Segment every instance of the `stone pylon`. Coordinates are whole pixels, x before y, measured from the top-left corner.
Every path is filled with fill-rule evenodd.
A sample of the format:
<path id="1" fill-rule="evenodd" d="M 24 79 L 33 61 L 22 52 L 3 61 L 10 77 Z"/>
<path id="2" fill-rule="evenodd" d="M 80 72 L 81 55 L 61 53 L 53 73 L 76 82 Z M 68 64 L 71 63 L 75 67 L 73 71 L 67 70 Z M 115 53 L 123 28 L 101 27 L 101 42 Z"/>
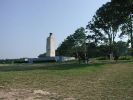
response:
<path id="1" fill-rule="evenodd" d="M 49 57 L 55 57 L 55 39 L 52 33 L 51 32 L 48 38 L 47 38 L 46 51 L 46 56 Z"/>

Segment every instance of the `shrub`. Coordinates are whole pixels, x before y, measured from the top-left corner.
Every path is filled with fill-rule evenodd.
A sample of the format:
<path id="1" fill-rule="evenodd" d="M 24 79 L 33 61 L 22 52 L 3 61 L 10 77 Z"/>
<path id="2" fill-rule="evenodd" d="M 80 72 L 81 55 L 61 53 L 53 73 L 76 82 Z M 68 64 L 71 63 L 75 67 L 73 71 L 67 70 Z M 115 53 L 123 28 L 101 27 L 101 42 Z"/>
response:
<path id="1" fill-rule="evenodd" d="M 133 58 L 132 56 L 121 56 L 120 55 L 119 60 L 132 60 Z"/>
<path id="2" fill-rule="evenodd" d="M 33 61 L 33 63 L 43 63 L 52 62 L 56 62 L 56 60 L 35 60 L 37 61 Z"/>
<path id="3" fill-rule="evenodd" d="M 109 58 L 105 57 L 97 57 L 96 60 L 107 60 Z"/>

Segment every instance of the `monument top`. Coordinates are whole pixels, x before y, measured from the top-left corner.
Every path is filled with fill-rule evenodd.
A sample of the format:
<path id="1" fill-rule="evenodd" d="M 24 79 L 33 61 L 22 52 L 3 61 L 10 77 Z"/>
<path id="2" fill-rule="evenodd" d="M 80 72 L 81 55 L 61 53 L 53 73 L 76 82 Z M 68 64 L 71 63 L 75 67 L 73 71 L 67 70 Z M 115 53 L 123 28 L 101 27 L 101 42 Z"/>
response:
<path id="1" fill-rule="evenodd" d="M 54 33 L 50 33 L 50 36 L 54 35 L 52 34 Z"/>

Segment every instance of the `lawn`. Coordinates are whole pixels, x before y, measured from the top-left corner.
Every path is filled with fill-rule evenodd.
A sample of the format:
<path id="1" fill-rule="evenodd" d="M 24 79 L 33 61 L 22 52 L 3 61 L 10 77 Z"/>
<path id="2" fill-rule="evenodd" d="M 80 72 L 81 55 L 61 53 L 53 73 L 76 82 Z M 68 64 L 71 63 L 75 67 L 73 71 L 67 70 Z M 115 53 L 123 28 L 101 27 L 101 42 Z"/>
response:
<path id="1" fill-rule="evenodd" d="M 107 61 L 103 62 L 96 62 L 88 64 L 65 63 L 63 64 L 54 63 L 36 64 L 0 64 L 0 100 L 133 100 L 133 62 L 125 62 L 119 61 L 116 63 L 105 62 Z"/>

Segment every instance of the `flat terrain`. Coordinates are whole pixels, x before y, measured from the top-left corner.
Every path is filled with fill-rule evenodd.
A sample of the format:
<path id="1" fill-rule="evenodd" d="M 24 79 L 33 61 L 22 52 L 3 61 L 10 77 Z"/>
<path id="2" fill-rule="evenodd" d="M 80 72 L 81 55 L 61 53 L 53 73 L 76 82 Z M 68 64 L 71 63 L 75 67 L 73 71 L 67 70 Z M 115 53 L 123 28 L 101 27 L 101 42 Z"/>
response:
<path id="1" fill-rule="evenodd" d="M 49 64 L 0 64 L 0 100 L 133 100 L 133 62 L 126 62 L 118 61 L 117 63 L 103 62 L 98 62 L 87 64 L 73 64 L 69 63 L 63 64 L 58 64 L 57 63 Z"/>

